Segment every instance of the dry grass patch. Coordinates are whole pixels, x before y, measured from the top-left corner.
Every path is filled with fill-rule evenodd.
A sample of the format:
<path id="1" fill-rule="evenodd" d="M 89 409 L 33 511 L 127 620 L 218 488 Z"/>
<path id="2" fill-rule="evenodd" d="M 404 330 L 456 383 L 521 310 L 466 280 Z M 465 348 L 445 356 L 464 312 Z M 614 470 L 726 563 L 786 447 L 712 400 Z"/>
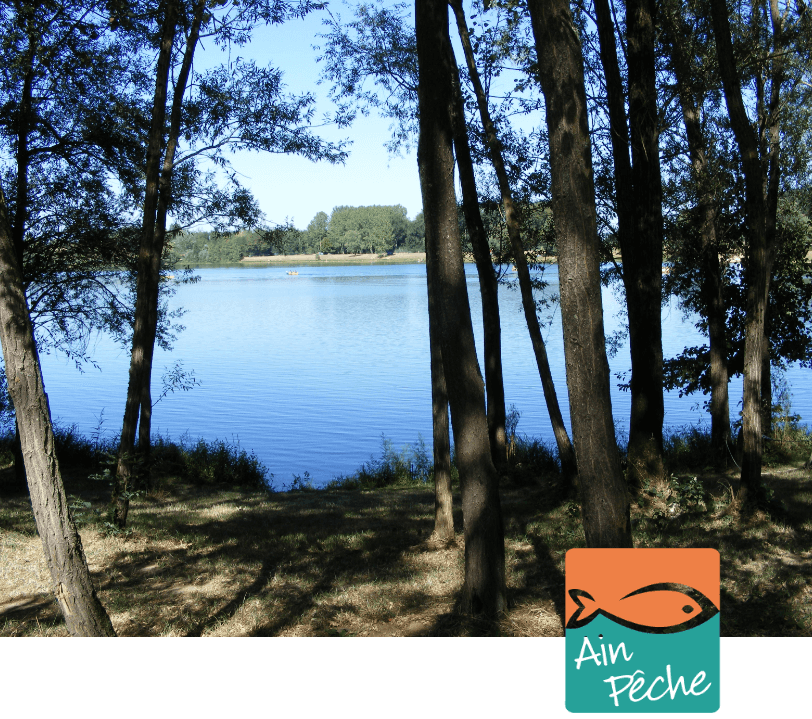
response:
<path id="1" fill-rule="evenodd" d="M 193 487 L 168 481 L 161 492 L 133 502 L 127 533 L 109 536 L 94 511 L 103 509 L 104 496 L 70 488 L 93 506 L 79 522 L 86 555 L 101 597 L 120 636 L 453 636 L 476 635 L 562 636 L 565 550 L 584 545 L 577 503 L 554 501 L 555 491 L 546 484 L 503 488 L 502 503 L 506 536 L 506 568 L 511 607 L 500 622 L 484 622 L 461 616 L 456 607 L 463 583 L 464 551 L 461 532 L 452 546 L 438 548 L 428 543 L 433 525 L 433 493 L 429 487 L 351 491 L 269 493 L 220 487 Z M 662 486 L 644 491 L 633 506 L 636 546 L 716 547 L 722 555 L 722 630 L 724 635 L 812 635 L 810 600 L 812 574 L 812 482 L 807 472 L 775 472 L 766 479 L 784 509 L 742 516 L 729 500 L 729 477 L 702 477 L 703 502 L 689 503 L 685 496 L 701 496 L 699 490 Z M 0 508 L 0 636 L 66 635 L 65 628 L 50 592 L 50 581 L 26 496 L 5 497 Z M 454 518 L 461 529 L 462 517 L 457 506 Z"/>

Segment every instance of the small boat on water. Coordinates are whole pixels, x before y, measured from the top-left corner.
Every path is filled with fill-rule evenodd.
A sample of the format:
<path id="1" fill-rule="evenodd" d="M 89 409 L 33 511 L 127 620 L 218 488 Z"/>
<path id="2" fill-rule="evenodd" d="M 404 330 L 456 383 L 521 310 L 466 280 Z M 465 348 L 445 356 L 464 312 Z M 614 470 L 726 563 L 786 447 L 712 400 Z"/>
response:
<path id="1" fill-rule="evenodd" d="M 287 271 L 287 275 L 297 275 L 299 274 L 298 271 L 294 270 L 289 270 L 291 271 Z"/>

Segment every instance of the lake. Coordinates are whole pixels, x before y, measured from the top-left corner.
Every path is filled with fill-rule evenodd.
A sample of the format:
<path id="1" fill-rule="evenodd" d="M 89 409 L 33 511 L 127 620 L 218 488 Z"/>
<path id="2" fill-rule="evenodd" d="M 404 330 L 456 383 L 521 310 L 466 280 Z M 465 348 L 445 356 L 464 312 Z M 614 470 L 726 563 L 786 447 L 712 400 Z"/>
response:
<path id="1" fill-rule="evenodd" d="M 422 436 L 430 450 L 432 431 L 425 265 L 361 266 L 298 267 L 298 277 L 285 274 L 291 268 L 238 266 L 196 269 L 200 283 L 179 286 L 169 305 L 188 310 L 181 321 L 186 327 L 169 353 L 156 348 L 153 376 L 153 400 L 161 393 L 161 373 L 179 359 L 201 384 L 190 391 L 171 394 L 154 406 L 153 432 L 165 436 L 228 440 L 256 453 L 280 487 L 307 471 L 317 487 L 337 475 L 352 473 L 372 455 L 379 456 L 382 433 L 399 449 Z M 44 380 L 54 418 L 61 425 L 74 425 L 86 436 L 98 429 L 109 438 L 120 433 L 129 369 L 129 352 L 102 335 L 91 346 L 98 369 L 88 366 L 82 374 L 60 355 L 42 356 Z M 520 412 L 519 433 L 554 441 L 517 288 L 500 287 L 505 396 Z M 664 356 L 673 356 L 685 346 L 702 344 L 702 337 L 674 302 L 663 309 Z M 549 358 L 564 418 L 569 423 L 560 316 L 557 312 L 545 332 Z M 665 394 L 666 425 L 672 429 L 708 421 L 701 396 L 681 398 L 674 392 Z M 793 409 L 806 421 L 812 420 L 810 370 L 793 367 L 786 374 L 793 391 Z M 613 375 L 613 413 L 620 427 L 628 427 L 630 395 L 617 389 L 614 375 L 629 369 L 627 344 L 609 361 Z M 478 282 L 474 265 L 465 265 L 479 356 L 483 345 Z M 603 291 L 607 335 L 620 326 L 618 301 L 609 288 Z M 740 410 L 741 379 L 731 382 L 731 416 Z M 551 292 L 558 292 L 557 269 L 554 265 L 544 273 Z"/>

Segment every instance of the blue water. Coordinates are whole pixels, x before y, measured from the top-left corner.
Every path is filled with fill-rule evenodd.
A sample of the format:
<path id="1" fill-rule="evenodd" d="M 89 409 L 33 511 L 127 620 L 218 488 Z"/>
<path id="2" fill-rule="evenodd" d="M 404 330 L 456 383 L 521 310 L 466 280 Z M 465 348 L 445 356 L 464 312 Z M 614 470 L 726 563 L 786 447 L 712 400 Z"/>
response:
<path id="1" fill-rule="evenodd" d="M 382 432 L 398 448 L 421 437 L 431 446 L 431 411 L 425 265 L 376 266 L 298 267 L 299 276 L 287 276 L 287 268 L 267 267 L 199 268 L 200 283 L 179 286 L 169 305 L 188 310 L 181 322 L 186 326 L 170 353 L 156 349 L 153 377 L 153 399 L 161 393 L 161 373 L 179 359 L 201 384 L 190 391 L 170 394 L 153 408 L 153 432 L 166 436 L 229 440 L 255 452 L 281 486 L 307 470 L 316 485 L 354 471 L 380 449 Z M 42 356 L 43 373 L 53 415 L 61 425 L 73 425 L 89 436 L 97 427 L 109 438 L 120 432 L 129 368 L 128 351 L 102 335 L 93 340 L 93 356 L 100 370 L 88 366 L 83 374 L 58 355 Z M 505 391 L 508 405 L 515 404 L 521 414 L 518 432 L 554 442 L 517 289 L 500 288 Z M 663 310 L 665 356 L 672 356 L 688 345 L 701 344 L 703 339 L 674 303 Z M 564 419 L 569 422 L 560 316 L 557 312 L 545 332 L 549 357 Z M 680 398 L 676 392 L 665 395 L 666 425 L 676 428 L 705 421 L 701 397 Z M 793 367 L 786 376 L 793 388 L 793 409 L 807 421 L 812 419 L 809 371 Z M 481 357 L 482 333 L 478 283 L 474 265 L 465 265 L 478 349 Z M 607 335 L 620 326 L 618 301 L 608 289 L 603 294 Z M 628 425 L 629 393 L 613 390 L 613 412 L 620 429 Z M 623 346 L 610 364 L 613 374 L 628 370 L 628 346 Z M 741 393 L 741 380 L 731 383 L 731 413 L 734 417 Z M 547 268 L 548 292 L 557 292 L 557 267 Z"/>

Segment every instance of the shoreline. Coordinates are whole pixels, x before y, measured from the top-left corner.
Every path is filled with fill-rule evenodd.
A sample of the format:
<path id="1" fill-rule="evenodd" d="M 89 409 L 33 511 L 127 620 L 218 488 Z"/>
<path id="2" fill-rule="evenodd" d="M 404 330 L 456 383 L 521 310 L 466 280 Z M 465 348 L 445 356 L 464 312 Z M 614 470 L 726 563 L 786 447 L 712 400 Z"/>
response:
<path id="1" fill-rule="evenodd" d="M 391 255 L 381 255 L 369 253 L 337 254 L 319 254 L 283 255 L 244 257 L 239 264 L 246 265 L 304 265 L 315 266 L 324 264 L 337 265 L 357 265 L 378 264 L 382 265 L 397 264 L 425 264 L 426 252 L 418 253 L 398 253 Z"/>

